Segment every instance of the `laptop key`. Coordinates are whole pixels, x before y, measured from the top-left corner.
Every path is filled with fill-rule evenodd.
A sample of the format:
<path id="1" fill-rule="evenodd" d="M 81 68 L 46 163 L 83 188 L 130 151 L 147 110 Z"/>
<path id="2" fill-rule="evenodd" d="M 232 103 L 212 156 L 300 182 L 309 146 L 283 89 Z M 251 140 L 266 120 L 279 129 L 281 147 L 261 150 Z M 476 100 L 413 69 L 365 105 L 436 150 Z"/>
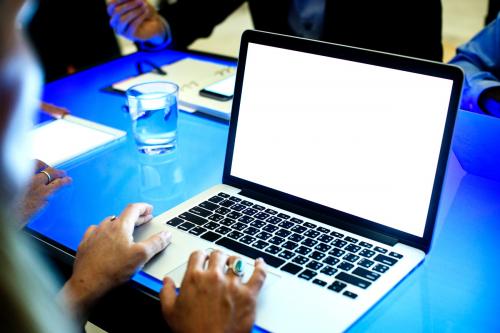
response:
<path id="1" fill-rule="evenodd" d="M 246 224 L 239 222 L 236 223 L 231 226 L 231 227 L 236 230 L 241 231 L 247 228 L 248 226 Z"/>
<path id="2" fill-rule="evenodd" d="M 331 242 L 331 245 L 333 245 L 337 247 L 337 248 L 341 248 L 345 246 L 347 243 L 348 242 L 339 239 L 335 239 L 335 240 Z"/>
<path id="3" fill-rule="evenodd" d="M 375 271 L 381 273 L 385 273 L 389 268 L 389 267 L 382 264 L 378 264 L 373 267 L 374 272 Z"/>
<path id="4" fill-rule="evenodd" d="M 277 246 L 273 245 L 268 246 L 265 250 L 265 252 L 267 252 L 271 254 L 276 254 L 280 252 L 281 250 L 281 248 Z"/>
<path id="5" fill-rule="evenodd" d="M 234 230 L 230 232 L 227 235 L 227 237 L 231 238 L 236 240 L 243 236 L 243 233 L 241 233 L 237 231 Z"/>
<path id="6" fill-rule="evenodd" d="M 255 220 L 254 218 L 247 215 L 245 215 L 241 216 L 238 220 L 239 221 L 247 224 Z"/>
<path id="7" fill-rule="evenodd" d="M 310 260 L 303 256 L 299 255 L 295 257 L 295 258 L 291 261 L 300 265 L 304 265 L 305 264 Z"/>
<path id="8" fill-rule="evenodd" d="M 188 222 L 186 222 L 182 224 L 177 227 L 178 229 L 182 230 L 187 231 L 196 226 L 195 224 Z"/>
<path id="9" fill-rule="evenodd" d="M 289 219 L 290 217 L 289 215 L 281 213 L 280 212 L 277 216 L 280 218 L 285 219 Z"/>
<path id="10" fill-rule="evenodd" d="M 397 259 L 380 254 L 378 254 L 373 260 L 387 265 L 392 266 L 398 261 Z"/>
<path id="11" fill-rule="evenodd" d="M 346 254 L 343 258 L 345 260 L 354 263 L 352 262 L 356 262 L 360 257 L 351 253 Z"/>
<path id="12" fill-rule="evenodd" d="M 313 238 L 317 237 L 320 233 L 319 231 L 313 230 L 309 230 L 303 234 L 308 237 Z"/>
<path id="13" fill-rule="evenodd" d="M 262 231 L 261 232 L 255 235 L 255 237 L 262 240 L 266 240 L 270 238 L 272 235 L 272 234 Z"/>
<path id="14" fill-rule="evenodd" d="M 215 232 L 219 233 L 224 235 L 230 232 L 231 230 L 231 229 L 225 226 L 220 226 L 219 228 L 215 229 Z"/>
<path id="15" fill-rule="evenodd" d="M 399 254 L 400 253 L 391 252 L 390 251 L 389 256 L 393 257 L 397 259 L 399 259 L 403 258 L 403 255 Z"/>
<path id="16" fill-rule="evenodd" d="M 236 219 L 235 220 L 241 217 L 243 214 L 238 212 L 232 211 L 225 216 L 232 219 Z"/>
<path id="17" fill-rule="evenodd" d="M 315 260 L 319 260 L 323 259 L 326 255 L 324 253 L 317 251 L 312 252 L 309 256 L 311 258 Z"/>
<path id="18" fill-rule="evenodd" d="M 359 241 L 355 238 L 351 237 L 347 236 L 349 237 L 345 237 L 344 239 L 349 242 L 353 243 L 357 243 Z"/>
<path id="19" fill-rule="evenodd" d="M 362 247 L 352 244 L 348 244 L 350 245 L 347 245 L 344 249 L 352 253 L 357 253 L 361 248 Z"/>
<path id="20" fill-rule="evenodd" d="M 176 217 L 174 217 L 174 218 L 166 222 L 167 225 L 175 226 L 174 227 L 179 225 L 185 221 L 180 218 Z"/>
<path id="21" fill-rule="evenodd" d="M 241 203 L 242 205 L 247 206 L 252 206 L 253 204 L 253 203 L 247 200 L 243 200 Z"/>
<path id="22" fill-rule="evenodd" d="M 311 229 L 315 229 L 316 227 L 316 225 L 312 223 L 308 222 L 304 222 L 303 225 L 308 228 Z"/>
<path id="23" fill-rule="evenodd" d="M 225 218 L 219 222 L 220 224 L 225 226 L 229 226 L 233 225 L 236 221 L 232 220 L 234 219 L 227 218 Z"/>
<path id="24" fill-rule="evenodd" d="M 352 271 L 352 274 L 363 278 L 368 280 L 375 281 L 381 276 L 379 273 L 373 272 L 365 269 L 361 267 L 357 267 L 356 269 Z"/>
<path id="25" fill-rule="evenodd" d="M 235 203 L 235 202 L 231 200 L 225 200 L 221 202 L 220 201 L 219 205 L 224 207 L 228 208 L 236 204 Z"/>
<path id="26" fill-rule="evenodd" d="M 298 242 L 297 243 L 303 240 L 305 237 L 301 235 L 294 233 L 292 234 L 287 238 L 290 240 L 294 242 Z"/>
<path id="27" fill-rule="evenodd" d="M 242 211 L 242 213 L 243 213 L 247 215 L 252 216 L 258 212 L 256 209 L 251 208 L 247 208 Z"/>
<path id="28" fill-rule="evenodd" d="M 311 270 L 307 269 L 303 271 L 298 275 L 298 277 L 306 280 L 310 280 L 317 275 L 317 273 Z"/>
<path id="29" fill-rule="evenodd" d="M 328 284 L 324 281 L 319 279 L 315 279 L 312 281 L 315 285 L 316 284 L 322 287 L 326 286 Z"/>
<path id="30" fill-rule="evenodd" d="M 325 243 L 330 243 L 333 239 L 333 237 L 325 234 L 320 235 L 317 239 L 318 240 Z"/>
<path id="31" fill-rule="evenodd" d="M 263 258 L 266 263 L 271 266 L 276 268 L 284 264 L 285 260 L 278 258 L 267 253 L 248 246 L 240 243 L 231 239 L 225 237 L 218 240 L 215 244 L 219 245 L 248 257 L 255 259 L 260 257 Z"/>
<path id="32" fill-rule="evenodd" d="M 318 231 L 322 233 L 327 234 L 331 231 L 330 230 L 324 227 L 320 226 L 319 226 L 315 229 Z"/>
<path id="33" fill-rule="evenodd" d="M 242 231 L 246 234 L 251 235 L 252 235 L 252 236 L 258 233 L 260 230 L 256 228 L 252 227 L 249 227 Z"/>
<path id="34" fill-rule="evenodd" d="M 213 213 L 215 214 L 212 214 L 212 215 L 208 217 L 208 221 L 209 220 L 217 222 L 223 219 L 224 217 L 224 216 L 217 214 Z"/>
<path id="35" fill-rule="evenodd" d="M 205 201 L 199 204 L 199 206 L 203 208 L 208 210 L 213 211 L 218 208 L 219 208 L 219 206 L 209 201 Z"/>
<path id="36" fill-rule="evenodd" d="M 302 269 L 302 267 L 294 264 L 292 263 L 288 263 L 282 267 L 281 270 L 289 273 L 294 275 L 301 271 Z"/>
<path id="37" fill-rule="evenodd" d="M 290 219 L 290 221 L 295 223 L 299 223 L 299 224 L 304 222 L 303 220 L 293 217 Z"/>
<path id="38" fill-rule="evenodd" d="M 371 284 L 372 283 L 362 279 L 346 273 L 345 272 L 341 272 L 334 277 L 339 280 L 340 280 L 349 284 L 351 284 L 360 288 L 365 289 L 371 285 Z"/>
<path id="39" fill-rule="evenodd" d="M 360 266 L 367 268 L 371 267 L 374 263 L 373 261 L 367 259 L 363 259 L 359 261 L 358 264 Z"/>
<path id="40" fill-rule="evenodd" d="M 295 252 L 301 254 L 301 255 L 305 255 L 309 254 L 312 250 L 310 248 L 303 246 L 301 246 L 295 250 Z"/>
<path id="41" fill-rule="evenodd" d="M 224 215 L 230 212 L 231 212 L 231 210 L 227 208 L 223 207 L 219 207 L 219 208 L 214 211 L 214 212 L 219 214 Z"/>
<path id="42" fill-rule="evenodd" d="M 257 248 L 259 249 L 263 249 L 269 245 L 268 243 L 261 240 L 258 240 L 252 244 L 252 246 Z"/>
<path id="43" fill-rule="evenodd" d="M 266 223 L 260 220 L 256 220 L 252 222 L 251 221 L 250 226 L 252 226 L 257 228 L 261 228 L 266 225 Z"/>
<path id="44" fill-rule="evenodd" d="M 218 224 L 214 222 L 211 221 L 203 225 L 204 228 L 211 230 L 213 230 L 219 227 L 219 224 Z"/>
<path id="45" fill-rule="evenodd" d="M 234 196 L 231 196 L 229 199 L 233 201 L 238 202 L 242 201 L 242 199 Z"/>
<path id="46" fill-rule="evenodd" d="M 320 242 L 319 244 L 315 246 L 315 249 L 321 252 L 326 252 L 332 248 L 332 246 Z"/>
<path id="47" fill-rule="evenodd" d="M 276 224 L 282 221 L 282 219 L 275 217 L 277 216 L 272 216 L 267 219 L 266 218 L 266 222 L 273 224 Z"/>
<path id="48" fill-rule="evenodd" d="M 283 228 L 288 229 L 292 228 L 294 225 L 294 223 L 287 221 L 283 221 L 278 224 L 278 226 L 279 226 Z"/>
<path id="49" fill-rule="evenodd" d="M 262 230 L 272 233 L 279 229 L 278 227 L 270 224 L 268 224 L 263 228 L 262 229 Z"/>
<path id="50" fill-rule="evenodd" d="M 388 252 L 386 249 L 382 248 L 377 246 L 377 247 L 374 248 L 374 250 L 380 253 L 384 254 Z"/>
<path id="51" fill-rule="evenodd" d="M 344 261 L 338 265 L 337 268 L 341 269 L 342 270 L 347 271 L 351 270 L 354 266 L 353 264 L 352 264 Z"/>
<path id="52" fill-rule="evenodd" d="M 294 250 L 297 246 L 298 248 L 298 244 L 294 242 L 290 241 L 285 242 L 282 246 L 284 248 L 290 250 Z"/>
<path id="53" fill-rule="evenodd" d="M 363 250 L 359 252 L 359 256 L 360 255 L 366 258 L 371 258 L 375 253 L 376 252 L 367 249 L 363 249 Z"/>
<path id="54" fill-rule="evenodd" d="M 331 276 L 335 274 L 338 270 L 332 267 L 327 265 L 328 266 L 326 266 L 319 272 L 322 273 L 326 275 Z"/>
<path id="55" fill-rule="evenodd" d="M 319 242 L 310 238 L 306 238 L 305 240 L 300 243 L 306 246 L 311 247 L 315 246 L 315 245 Z"/>
<path id="56" fill-rule="evenodd" d="M 222 237 L 221 236 L 221 235 L 215 233 L 210 231 L 209 231 L 199 237 L 206 240 L 213 242 Z"/>
<path id="57" fill-rule="evenodd" d="M 271 238 L 267 241 L 270 243 L 275 245 L 279 245 L 285 241 L 285 239 L 278 236 L 275 236 Z"/>
<path id="58" fill-rule="evenodd" d="M 230 196 L 231 195 L 221 192 L 217 195 L 224 198 L 229 198 Z"/>
<path id="59" fill-rule="evenodd" d="M 241 204 L 236 204 L 234 205 L 230 208 L 234 211 L 237 211 L 238 212 L 243 210 L 247 207 Z"/>
<path id="60" fill-rule="evenodd" d="M 323 262 L 329 265 L 333 265 L 332 266 L 336 264 L 340 261 L 339 259 L 332 256 L 329 256 L 323 260 Z"/>
<path id="61" fill-rule="evenodd" d="M 339 292 L 345 288 L 348 285 L 339 281 L 334 281 L 328 288 L 328 289 L 336 292 Z"/>
<path id="62" fill-rule="evenodd" d="M 343 295 L 353 299 L 357 298 L 358 295 L 352 292 L 348 291 L 344 291 L 343 294 Z"/>
<path id="63" fill-rule="evenodd" d="M 257 204 L 255 204 L 251 207 L 259 211 L 261 211 L 265 209 L 265 207 Z"/>
<path id="64" fill-rule="evenodd" d="M 222 201 L 224 201 L 224 198 L 223 198 L 219 196 L 214 196 L 210 198 L 209 197 L 208 201 L 216 204 Z"/>
<path id="65" fill-rule="evenodd" d="M 341 257 L 345 252 L 346 251 L 337 248 L 333 248 L 328 254 L 332 255 L 336 257 Z"/>
<path id="66" fill-rule="evenodd" d="M 207 221 L 207 220 L 203 218 L 188 212 L 186 212 L 178 216 L 183 219 L 191 222 L 199 226 L 200 226 L 206 223 Z"/>
<path id="67" fill-rule="evenodd" d="M 256 240 L 256 238 L 246 235 L 242 237 L 239 241 L 243 243 L 248 245 L 250 244 Z"/>
<path id="68" fill-rule="evenodd" d="M 338 232 L 334 231 L 333 231 L 329 234 L 331 235 L 338 238 L 343 238 L 344 236 L 344 235 Z"/>
<path id="69" fill-rule="evenodd" d="M 192 229 L 188 232 L 191 234 L 198 236 L 202 234 L 207 231 L 205 228 L 201 227 L 196 227 Z"/>
<path id="70" fill-rule="evenodd" d="M 287 250 L 285 250 L 278 255 L 278 256 L 282 258 L 287 259 L 287 260 L 292 258 L 296 255 L 292 252 Z"/>
<path id="71" fill-rule="evenodd" d="M 365 247 L 369 249 L 373 247 L 373 245 L 369 243 L 363 241 L 359 243 L 359 245 Z"/>
<path id="72" fill-rule="evenodd" d="M 307 228 L 301 225 L 295 225 L 292 229 L 291 227 L 291 231 L 296 232 L 294 233 L 299 233 L 299 234 L 304 232 L 304 231 L 308 230 Z"/>
<path id="73" fill-rule="evenodd" d="M 308 268 L 313 270 L 317 270 L 324 266 L 325 265 L 317 261 L 312 260 L 314 261 L 309 262 L 306 266 Z"/>
<path id="74" fill-rule="evenodd" d="M 289 231 L 285 229 L 282 229 L 278 230 L 275 234 L 275 235 L 285 238 L 291 234 L 291 231 Z"/>
<path id="75" fill-rule="evenodd" d="M 260 212 L 256 214 L 255 213 L 254 217 L 261 220 L 264 220 L 270 216 L 269 214 L 262 212 Z"/>
<path id="76" fill-rule="evenodd" d="M 273 215 L 276 215 L 278 212 L 272 209 L 267 209 L 263 212 Z"/>

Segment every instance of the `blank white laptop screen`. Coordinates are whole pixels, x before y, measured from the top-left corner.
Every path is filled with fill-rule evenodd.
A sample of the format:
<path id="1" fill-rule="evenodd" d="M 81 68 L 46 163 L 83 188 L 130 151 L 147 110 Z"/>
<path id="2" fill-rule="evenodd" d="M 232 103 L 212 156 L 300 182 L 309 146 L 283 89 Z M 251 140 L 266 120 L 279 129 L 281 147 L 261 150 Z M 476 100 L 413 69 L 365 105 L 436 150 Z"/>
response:
<path id="1" fill-rule="evenodd" d="M 423 236 L 452 88 L 452 81 L 445 79 L 328 57 L 250 43 L 248 48 L 231 171 L 231 175 L 351 214 L 419 237 Z"/>

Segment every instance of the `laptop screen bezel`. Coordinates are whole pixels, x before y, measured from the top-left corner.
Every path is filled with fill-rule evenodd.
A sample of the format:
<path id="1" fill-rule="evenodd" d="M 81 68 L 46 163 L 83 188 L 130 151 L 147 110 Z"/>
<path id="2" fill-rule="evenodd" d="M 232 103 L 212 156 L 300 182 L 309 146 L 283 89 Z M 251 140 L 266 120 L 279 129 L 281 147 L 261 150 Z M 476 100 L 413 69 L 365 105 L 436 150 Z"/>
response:
<path id="1" fill-rule="evenodd" d="M 424 60 L 335 44 L 253 30 L 247 30 L 242 35 L 235 86 L 228 139 L 223 175 L 223 183 L 247 191 L 263 194 L 277 202 L 292 203 L 295 212 L 314 219 L 318 219 L 327 224 L 340 227 L 349 231 L 358 232 L 363 229 L 367 235 L 372 232 L 393 238 L 400 242 L 420 249 L 427 253 L 431 242 L 449 153 L 454 126 L 458 108 L 463 80 L 463 73 L 461 69 L 455 66 Z M 453 82 L 450 100 L 432 193 L 423 236 L 420 237 L 325 206 L 230 175 L 235 142 L 248 45 L 250 43 L 264 45 L 325 56 L 416 73 L 452 80 Z"/>

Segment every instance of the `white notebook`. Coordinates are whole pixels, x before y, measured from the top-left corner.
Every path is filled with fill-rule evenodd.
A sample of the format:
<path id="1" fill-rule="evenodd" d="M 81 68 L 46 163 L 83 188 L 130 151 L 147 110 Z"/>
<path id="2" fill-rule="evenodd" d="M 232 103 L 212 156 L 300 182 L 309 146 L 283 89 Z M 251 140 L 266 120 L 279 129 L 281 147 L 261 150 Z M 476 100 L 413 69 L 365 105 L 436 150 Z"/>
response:
<path id="1" fill-rule="evenodd" d="M 229 120 L 230 116 L 232 101 L 220 101 L 199 95 L 200 90 L 212 84 L 235 74 L 236 68 L 213 63 L 192 58 L 186 58 L 168 65 L 163 66 L 160 68 L 168 74 L 164 75 L 151 72 L 144 74 L 118 82 L 112 85 L 113 89 L 123 92 L 134 85 L 147 82 L 164 81 L 175 82 L 179 87 L 179 105 L 182 110 L 190 112 L 197 111 L 227 120 Z"/>
<path id="2" fill-rule="evenodd" d="M 86 153 L 100 148 L 125 136 L 126 132 L 119 130 L 77 117 L 68 115 L 63 118 L 42 124 L 31 131 L 32 149 L 33 157 L 42 161 L 52 166 L 57 166 Z"/>

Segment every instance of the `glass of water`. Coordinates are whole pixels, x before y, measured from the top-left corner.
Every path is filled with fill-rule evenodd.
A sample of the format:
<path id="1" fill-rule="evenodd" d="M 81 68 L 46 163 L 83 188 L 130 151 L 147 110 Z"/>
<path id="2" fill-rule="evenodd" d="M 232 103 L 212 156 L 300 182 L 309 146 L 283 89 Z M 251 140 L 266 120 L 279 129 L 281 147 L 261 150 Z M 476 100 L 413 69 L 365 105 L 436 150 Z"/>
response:
<path id="1" fill-rule="evenodd" d="M 135 140 L 139 151 L 146 154 L 154 155 L 166 153 L 175 150 L 177 143 L 177 128 L 178 108 L 177 104 L 179 87 L 174 83 L 170 82 L 149 82 L 136 85 L 129 88 L 126 93 L 128 106 L 132 122 L 132 128 Z"/>

